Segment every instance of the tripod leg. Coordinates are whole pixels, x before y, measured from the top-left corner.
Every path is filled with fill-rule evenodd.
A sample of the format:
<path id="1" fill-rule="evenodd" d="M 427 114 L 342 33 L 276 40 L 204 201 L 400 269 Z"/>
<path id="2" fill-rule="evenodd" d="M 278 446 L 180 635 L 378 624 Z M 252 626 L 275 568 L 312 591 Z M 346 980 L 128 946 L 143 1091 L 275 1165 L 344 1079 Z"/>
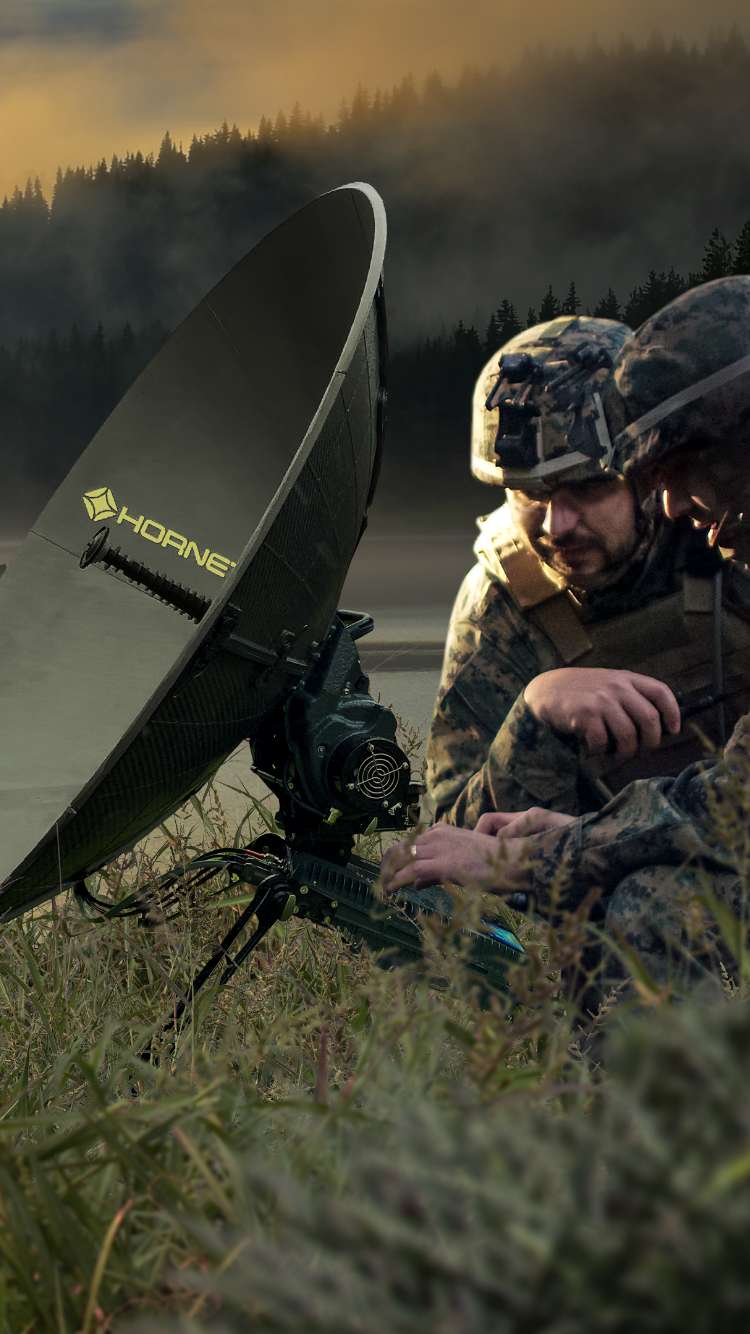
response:
<path id="1" fill-rule="evenodd" d="M 195 997 L 222 963 L 226 965 L 219 981 L 219 986 L 224 986 L 234 974 L 239 966 L 279 919 L 283 916 L 292 889 L 276 875 L 265 878 L 252 901 L 229 930 L 212 956 L 195 975 L 187 990 L 186 994 L 178 1004 L 174 1013 L 162 1027 L 161 1032 L 166 1033 L 172 1030 L 193 1004 Z M 234 959 L 229 953 L 229 949 L 253 915 L 257 917 L 259 925 Z M 153 1058 L 151 1041 L 137 1056 L 147 1063 L 158 1064 L 158 1058 Z M 174 1050 L 176 1043 L 176 1035 L 169 1049 Z M 190 1022 L 191 1015 L 190 1011 L 186 1022 Z"/>

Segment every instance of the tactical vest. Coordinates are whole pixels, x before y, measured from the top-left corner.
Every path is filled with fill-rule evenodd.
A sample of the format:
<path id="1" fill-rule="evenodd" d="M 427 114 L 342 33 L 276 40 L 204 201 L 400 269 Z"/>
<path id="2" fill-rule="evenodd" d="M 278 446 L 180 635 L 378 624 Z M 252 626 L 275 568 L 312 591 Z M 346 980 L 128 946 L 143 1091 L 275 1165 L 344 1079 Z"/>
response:
<path id="1" fill-rule="evenodd" d="M 713 576 L 701 577 L 683 572 L 678 590 L 638 608 L 597 621 L 586 621 L 579 601 L 519 539 L 505 518 L 491 529 L 492 550 L 501 567 L 507 589 L 526 618 L 551 641 L 563 665 L 628 669 L 666 682 L 685 705 L 709 701 L 686 721 L 679 736 L 664 738 L 658 751 L 644 751 L 631 761 L 618 762 L 614 756 L 591 757 L 584 766 L 596 792 L 605 799 L 636 778 L 676 774 L 693 761 L 706 758 L 729 737 L 737 719 L 750 710 L 750 578 L 741 568 L 727 561 Z M 742 589 L 741 601 L 726 585 Z M 717 695 L 727 696 L 721 704 L 709 702 Z"/>

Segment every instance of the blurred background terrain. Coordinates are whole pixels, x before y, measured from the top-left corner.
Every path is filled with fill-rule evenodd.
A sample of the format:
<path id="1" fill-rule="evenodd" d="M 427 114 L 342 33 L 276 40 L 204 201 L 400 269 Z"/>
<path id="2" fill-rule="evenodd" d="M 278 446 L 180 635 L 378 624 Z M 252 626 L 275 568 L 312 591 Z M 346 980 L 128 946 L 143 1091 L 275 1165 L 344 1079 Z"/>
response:
<path id="1" fill-rule="evenodd" d="M 0 500 L 0 562 L 7 556 L 134 377 L 202 294 L 272 226 L 312 196 L 351 179 L 369 180 L 385 199 L 389 226 L 386 278 L 391 350 L 389 426 L 386 457 L 371 520 L 372 535 L 452 540 L 500 498 L 468 477 L 468 408 L 474 377 L 488 355 L 517 329 L 562 311 L 599 313 L 637 324 L 685 286 L 733 271 L 750 271 L 750 141 L 744 131 L 750 109 L 750 51 L 740 30 L 694 43 L 660 38 L 582 42 L 579 49 L 530 49 L 503 68 L 466 68 L 452 79 L 433 73 L 419 79 L 407 74 L 386 90 L 362 86 L 349 91 L 330 119 L 299 103 L 262 115 L 249 130 L 227 121 L 182 143 L 166 132 L 156 153 L 137 146 L 94 163 L 62 164 L 55 179 L 10 183 L 0 210 L 0 390 L 3 484 Z M 49 125 L 36 148 L 44 161 L 61 147 Z M 392 546 L 363 546 L 359 559 L 391 558 Z"/>

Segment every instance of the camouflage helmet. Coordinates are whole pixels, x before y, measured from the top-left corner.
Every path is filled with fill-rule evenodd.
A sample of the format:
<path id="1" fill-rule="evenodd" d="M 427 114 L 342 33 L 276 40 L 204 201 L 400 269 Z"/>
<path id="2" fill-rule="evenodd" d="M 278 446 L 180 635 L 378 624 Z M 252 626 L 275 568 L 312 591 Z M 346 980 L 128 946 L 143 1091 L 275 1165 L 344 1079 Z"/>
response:
<path id="1" fill-rule="evenodd" d="M 545 495 L 562 483 L 599 477 L 611 470 L 612 446 L 599 396 L 600 389 L 609 378 L 614 361 L 632 331 L 625 325 L 613 320 L 582 316 L 562 316 L 520 332 L 491 357 L 477 379 L 472 402 L 471 471 L 481 481 Z"/>
<path id="2" fill-rule="evenodd" d="M 615 463 L 625 472 L 641 472 L 676 450 L 702 448 L 750 437 L 750 276 L 732 276 L 705 283 L 678 296 L 641 325 L 617 358 L 612 379 L 602 396 L 610 429 L 615 438 Z"/>

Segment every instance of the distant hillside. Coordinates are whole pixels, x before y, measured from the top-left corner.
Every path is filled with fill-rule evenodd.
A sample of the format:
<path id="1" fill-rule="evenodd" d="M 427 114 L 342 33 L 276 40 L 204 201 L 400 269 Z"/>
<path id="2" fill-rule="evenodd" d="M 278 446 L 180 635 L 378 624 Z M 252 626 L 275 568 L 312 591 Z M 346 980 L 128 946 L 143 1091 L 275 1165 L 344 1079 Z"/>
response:
<path id="1" fill-rule="evenodd" d="M 462 527 L 477 513 L 497 503 L 489 489 L 470 478 L 468 463 L 471 396 L 476 377 L 488 358 L 524 325 L 513 304 L 504 298 L 496 308 L 484 312 L 479 331 L 461 321 L 449 332 L 399 343 L 391 348 L 387 369 L 388 397 L 386 446 L 373 517 L 392 528 L 427 531 L 443 526 Z M 126 390 L 162 344 L 168 330 L 154 322 L 136 335 L 129 324 L 116 333 L 106 333 L 101 323 L 85 337 L 76 324 L 64 338 L 53 331 L 44 337 L 17 340 L 13 346 L 0 348 L 0 401 L 3 417 L 3 486 L 0 492 L 0 536 L 17 538 L 28 526 Z M 750 272 L 750 220 L 731 243 L 715 228 L 706 242 L 698 269 L 685 275 L 651 271 L 632 290 L 623 308 L 611 286 L 592 312 L 635 326 L 688 286 L 728 274 Z M 561 300 L 548 283 L 539 307 L 527 310 L 526 324 L 582 310 L 574 282 Z"/>
<path id="2" fill-rule="evenodd" d="M 166 136 L 156 160 L 134 154 L 59 175 L 51 201 L 32 183 L 0 207 L 0 342 L 78 327 L 90 334 L 100 319 L 108 327 L 173 326 L 203 292 L 267 229 L 307 198 L 350 179 L 368 179 L 383 193 L 389 216 L 387 276 L 392 339 L 396 342 L 483 317 L 505 297 L 522 313 L 540 306 L 548 283 L 564 295 L 572 281 L 584 306 L 594 307 L 612 286 L 622 304 L 649 270 L 685 273 L 714 226 L 734 236 L 750 213 L 750 52 L 735 33 L 700 50 L 655 39 L 646 46 L 591 47 L 583 54 L 531 53 L 509 73 L 472 73 L 450 86 L 434 74 L 420 89 L 408 78 L 387 95 L 359 91 L 332 127 L 297 107 L 247 134 L 228 124 L 181 150 Z"/>

